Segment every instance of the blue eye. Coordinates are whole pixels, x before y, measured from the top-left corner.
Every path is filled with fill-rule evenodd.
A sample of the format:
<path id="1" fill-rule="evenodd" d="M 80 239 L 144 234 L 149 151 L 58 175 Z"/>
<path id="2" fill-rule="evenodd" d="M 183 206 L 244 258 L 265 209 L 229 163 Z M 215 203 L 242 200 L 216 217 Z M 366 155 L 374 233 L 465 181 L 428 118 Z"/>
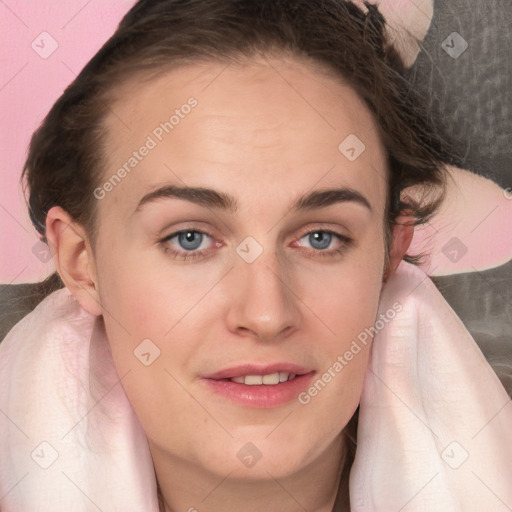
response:
<path id="1" fill-rule="evenodd" d="M 208 252 L 208 248 L 204 249 L 198 250 L 205 238 L 214 238 L 210 235 L 202 231 L 193 229 L 186 229 L 171 234 L 160 241 L 160 244 L 166 254 L 170 255 L 175 259 L 185 260 L 198 258 L 203 256 Z M 177 249 L 174 244 L 170 245 L 170 242 L 176 238 L 179 245 Z"/>
<path id="2" fill-rule="evenodd" d="M 185 231 L 177 234 L 178 242 L 184 250 L 194 250 L 199 248 L 203 239 L 204 234 L 200 232 L 196 231 Z"/>
<path id="3" fill-rule="evenodd" d="M 308 244 L 312 247 L 313 251 L 308 251 L 313 253 L 311 257 L 334 257 L 339 256 L 342 254 L 353 245 L 354 240 L 347 236 L 328 229 L 316 229 L 306 233 L 298 240 L 306 239 Z M 336 238 L 338 241 L 338 247 L 328 249 L 331 244 Z M 299 247 L 303 247 L 302 242 Z"/>
<path id="4" fill-rule="evenodd" d="M 326 231 L 315 231 L 307 234 L 308 240 L 311 244 L 313 248 L 320 250 L 327 248 L 330 244 L 333 238 L 331 233 Z"/>

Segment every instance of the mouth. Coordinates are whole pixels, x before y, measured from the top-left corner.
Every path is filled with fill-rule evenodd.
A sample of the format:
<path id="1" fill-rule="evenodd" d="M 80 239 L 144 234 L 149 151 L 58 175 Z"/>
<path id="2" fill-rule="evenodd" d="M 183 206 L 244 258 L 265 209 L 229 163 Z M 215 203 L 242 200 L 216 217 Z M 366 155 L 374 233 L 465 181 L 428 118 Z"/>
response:
<path id="1" fill-rule="evenodd" d="M 243 406 L 257 408 L 273 408 L 281 406 L 297 398 L 301 391 L 308 387 L 316 371 L 296 365 L 287 363 L 279 363 L 271 365 L 261 366 L 249 364 L 226 369 L 200 378 L 215 394 L 223 399 Z"/>

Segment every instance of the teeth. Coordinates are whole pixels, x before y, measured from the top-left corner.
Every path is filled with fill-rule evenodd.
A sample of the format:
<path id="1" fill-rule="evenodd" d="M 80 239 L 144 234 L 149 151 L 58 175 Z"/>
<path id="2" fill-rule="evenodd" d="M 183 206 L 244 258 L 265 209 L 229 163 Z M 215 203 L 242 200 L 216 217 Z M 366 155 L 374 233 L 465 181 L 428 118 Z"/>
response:
<path id="1" fill-rule="evenodd" d="M 294 379 L 296 376 L 296 374 L 289 374 L 285 372 L 276 372 L 276 373 L 264 375 L 251 375 L 243 376 L 232 378 L 230 380 L 237 383 L 248 385 L 274 385 Z"/>
<path id="2" fill-rule="evenodd" d="M 280 376 L 279 372 L 272 374 L 263 376 L 262 382 L 266 385 L 275 385 L 279 383 L 280 381 Z"/>
<path id="3" fill-rule="evenodd" d="M 253 375 L 255 376 L 250 375 L 249 376 L 245 376 L 245 382 L 243 382 L 247 385 L 259 385 L 263 384 L 263 377 L 261 376 Z"/>

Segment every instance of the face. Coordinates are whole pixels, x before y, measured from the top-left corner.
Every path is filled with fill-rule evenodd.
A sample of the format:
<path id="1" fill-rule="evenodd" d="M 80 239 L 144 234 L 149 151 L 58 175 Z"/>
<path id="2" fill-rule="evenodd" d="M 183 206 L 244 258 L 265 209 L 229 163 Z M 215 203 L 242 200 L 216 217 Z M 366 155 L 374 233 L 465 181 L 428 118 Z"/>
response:
<path id="1" fill-rule="evenodd" d="M 245 478 L 284 477 L 331 454 L 340 454 L 341 433 L 359 403 L 370 343 L 362 344 L 361 332 L 374 324 L 382 282 L 385 249 L 383 226 L 387 173 L 383 148 L 370 113 L 353 89 L 306 63 L 286 57 L 252 61 L 244 65 L 210 63 L 179 68 L 148 82 L 124 87 L 105 124 L 108 130 L 105 180 L 96 191 L 100 227 L 94 262 L 103 314 L 114 361 L 129 399 L 147 435 L 155 461 L 201 468 L 217 475 Z"/>

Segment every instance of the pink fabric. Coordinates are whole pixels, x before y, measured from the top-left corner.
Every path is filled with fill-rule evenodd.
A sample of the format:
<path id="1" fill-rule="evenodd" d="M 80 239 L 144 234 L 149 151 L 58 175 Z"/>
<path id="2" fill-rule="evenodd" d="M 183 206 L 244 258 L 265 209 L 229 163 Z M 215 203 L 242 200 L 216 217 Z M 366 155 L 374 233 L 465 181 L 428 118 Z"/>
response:
<path id="1" fill-rule="evenodd" d="M 508 395 L 466 329 L 423 270 L 402 262 L 383 290 L 379 307 L 382 314 L 398 301 L 403 309 L 376 335 L 361 401 L 357 452 L 350 483 L 352 512 L 388 512 L 406 506 L 407 512 L 509 510 L 512 506 L 512 409 Z M 66 288 L 51 294 L 13 328 L 0 346 L 0 503 L 2 512 L 115 510 L 157 512 L 156 481 L 147 439 L 129 403 L 113 364 L 101 317 L 94 317 L 84 311 Z"/>
<path id="2" fill-rule="evenodd" d="M 64 288 L 51 294 L 13 328 L 0 345 L 0 410 L 4 413 L 0 420 L 0 507 L 3 512 L 62 511 L 93 511 L 158 512 L 155 477 L 147 440 L 121 385 L 111 357 L 101 317 L 94 317 L 81 308 L 68 289 Z"/>
<path id="3" fill-rule="evenodd" d="M 357 450 L 350 483 L 352 512 L 380 512 L 398 510 L 410 512 L 431 511 L 454 512 L 510 511 L 512 507 L 512 404 L 509 396 L 472 337 L 433 283 L 420 269 L 402 261 L 397 272 L 384 288 L 379 305 L 379 314 L 391 310 L 396 301 L 404 308 L 376 335 L 361 399 Z"/>

